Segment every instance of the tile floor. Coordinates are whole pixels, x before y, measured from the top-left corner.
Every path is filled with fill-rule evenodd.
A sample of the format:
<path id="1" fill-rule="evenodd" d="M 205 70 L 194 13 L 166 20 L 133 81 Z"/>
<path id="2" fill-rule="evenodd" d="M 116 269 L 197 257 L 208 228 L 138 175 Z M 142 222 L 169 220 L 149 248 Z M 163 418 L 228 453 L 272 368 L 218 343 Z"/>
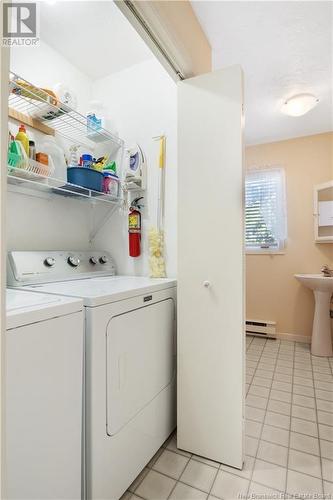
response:
<path id="1" fill-rule="evenodd" d="M 123 496 L 122 500 L 142 499 L 147 500 L 204 500 L 244 498 L 276 499 L 281 498 L 333 499 L 333 358 L 321 358 L 311 356 L 308 345 L 293 342 L 247 337 L 246 400 L 246 462 L 242 471 L 185 452 L 176 448 L 176 435 L 170 437 Z"/>

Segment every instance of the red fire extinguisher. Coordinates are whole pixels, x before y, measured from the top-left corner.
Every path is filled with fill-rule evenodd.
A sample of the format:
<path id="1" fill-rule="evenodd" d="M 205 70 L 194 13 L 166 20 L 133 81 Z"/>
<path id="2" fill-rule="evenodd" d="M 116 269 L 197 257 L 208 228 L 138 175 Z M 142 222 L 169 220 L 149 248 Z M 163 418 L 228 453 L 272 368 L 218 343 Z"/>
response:
<path id="1" fill-rule="evenodd" d="M 140 197 L 133 200 L 130 207 L 128 217 L 129 246 L 129 255 L 132 257 L 136 257 L 140 256 L 141 250 L 141 214 L 140 210 L 143 206 L 138 203 L 144 197 Z"/>

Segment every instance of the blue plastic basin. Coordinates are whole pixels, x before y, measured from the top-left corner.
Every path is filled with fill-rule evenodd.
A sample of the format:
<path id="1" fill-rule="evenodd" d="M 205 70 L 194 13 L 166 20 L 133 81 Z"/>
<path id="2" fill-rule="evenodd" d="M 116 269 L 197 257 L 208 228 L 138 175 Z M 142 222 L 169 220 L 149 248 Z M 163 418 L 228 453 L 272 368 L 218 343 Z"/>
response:
<path id="1" fill-rule="evenodd" d="M 89 168 L 79 167 L 72 167 L 67 169 L 67 179 L 69 183 L 74 184 L 89 189 L 102 192 L 103 190 L 103 173 Z"/>

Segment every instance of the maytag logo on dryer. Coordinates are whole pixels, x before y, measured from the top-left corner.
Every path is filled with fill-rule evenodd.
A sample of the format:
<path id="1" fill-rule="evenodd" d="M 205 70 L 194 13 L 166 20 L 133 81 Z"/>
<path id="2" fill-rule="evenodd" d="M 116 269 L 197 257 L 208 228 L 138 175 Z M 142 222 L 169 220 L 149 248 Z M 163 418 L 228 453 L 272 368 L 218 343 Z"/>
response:
<path id="1" fill-rule="evenodd" d="M 39 3 L 33 2 L 15 2 L 11 3 L 5 2 L 2 5 L 2 46 L 9 47 L 13 46 L 16 47 L 34 47 L 39 46 L 40 42 L 39 33 Z"/>

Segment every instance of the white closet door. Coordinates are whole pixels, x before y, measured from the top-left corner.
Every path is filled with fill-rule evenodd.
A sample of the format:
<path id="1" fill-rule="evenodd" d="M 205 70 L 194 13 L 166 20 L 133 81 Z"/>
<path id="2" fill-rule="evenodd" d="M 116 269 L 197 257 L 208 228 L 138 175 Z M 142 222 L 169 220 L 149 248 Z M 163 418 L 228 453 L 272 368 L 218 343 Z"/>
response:
<path id="1" fill-rule="evenodd" d="M 241 67 L 235 66 L 183 81 L 179 83 L 178 104 L 179 123 L 178 140 L 179 156 L 178 161 L 179 179 L 178 192 L 178 314 L 178 447 L 200 455 L 238 468 L 242 467 L 244 454 L 243 435 L 244 391 L 244 373 L 245 369 L 244 352 L 245 337 L 244 326 L 244 291 L 243 208 L 244 186 L 242 132 L 243 124 L 243 88 Z"/>

